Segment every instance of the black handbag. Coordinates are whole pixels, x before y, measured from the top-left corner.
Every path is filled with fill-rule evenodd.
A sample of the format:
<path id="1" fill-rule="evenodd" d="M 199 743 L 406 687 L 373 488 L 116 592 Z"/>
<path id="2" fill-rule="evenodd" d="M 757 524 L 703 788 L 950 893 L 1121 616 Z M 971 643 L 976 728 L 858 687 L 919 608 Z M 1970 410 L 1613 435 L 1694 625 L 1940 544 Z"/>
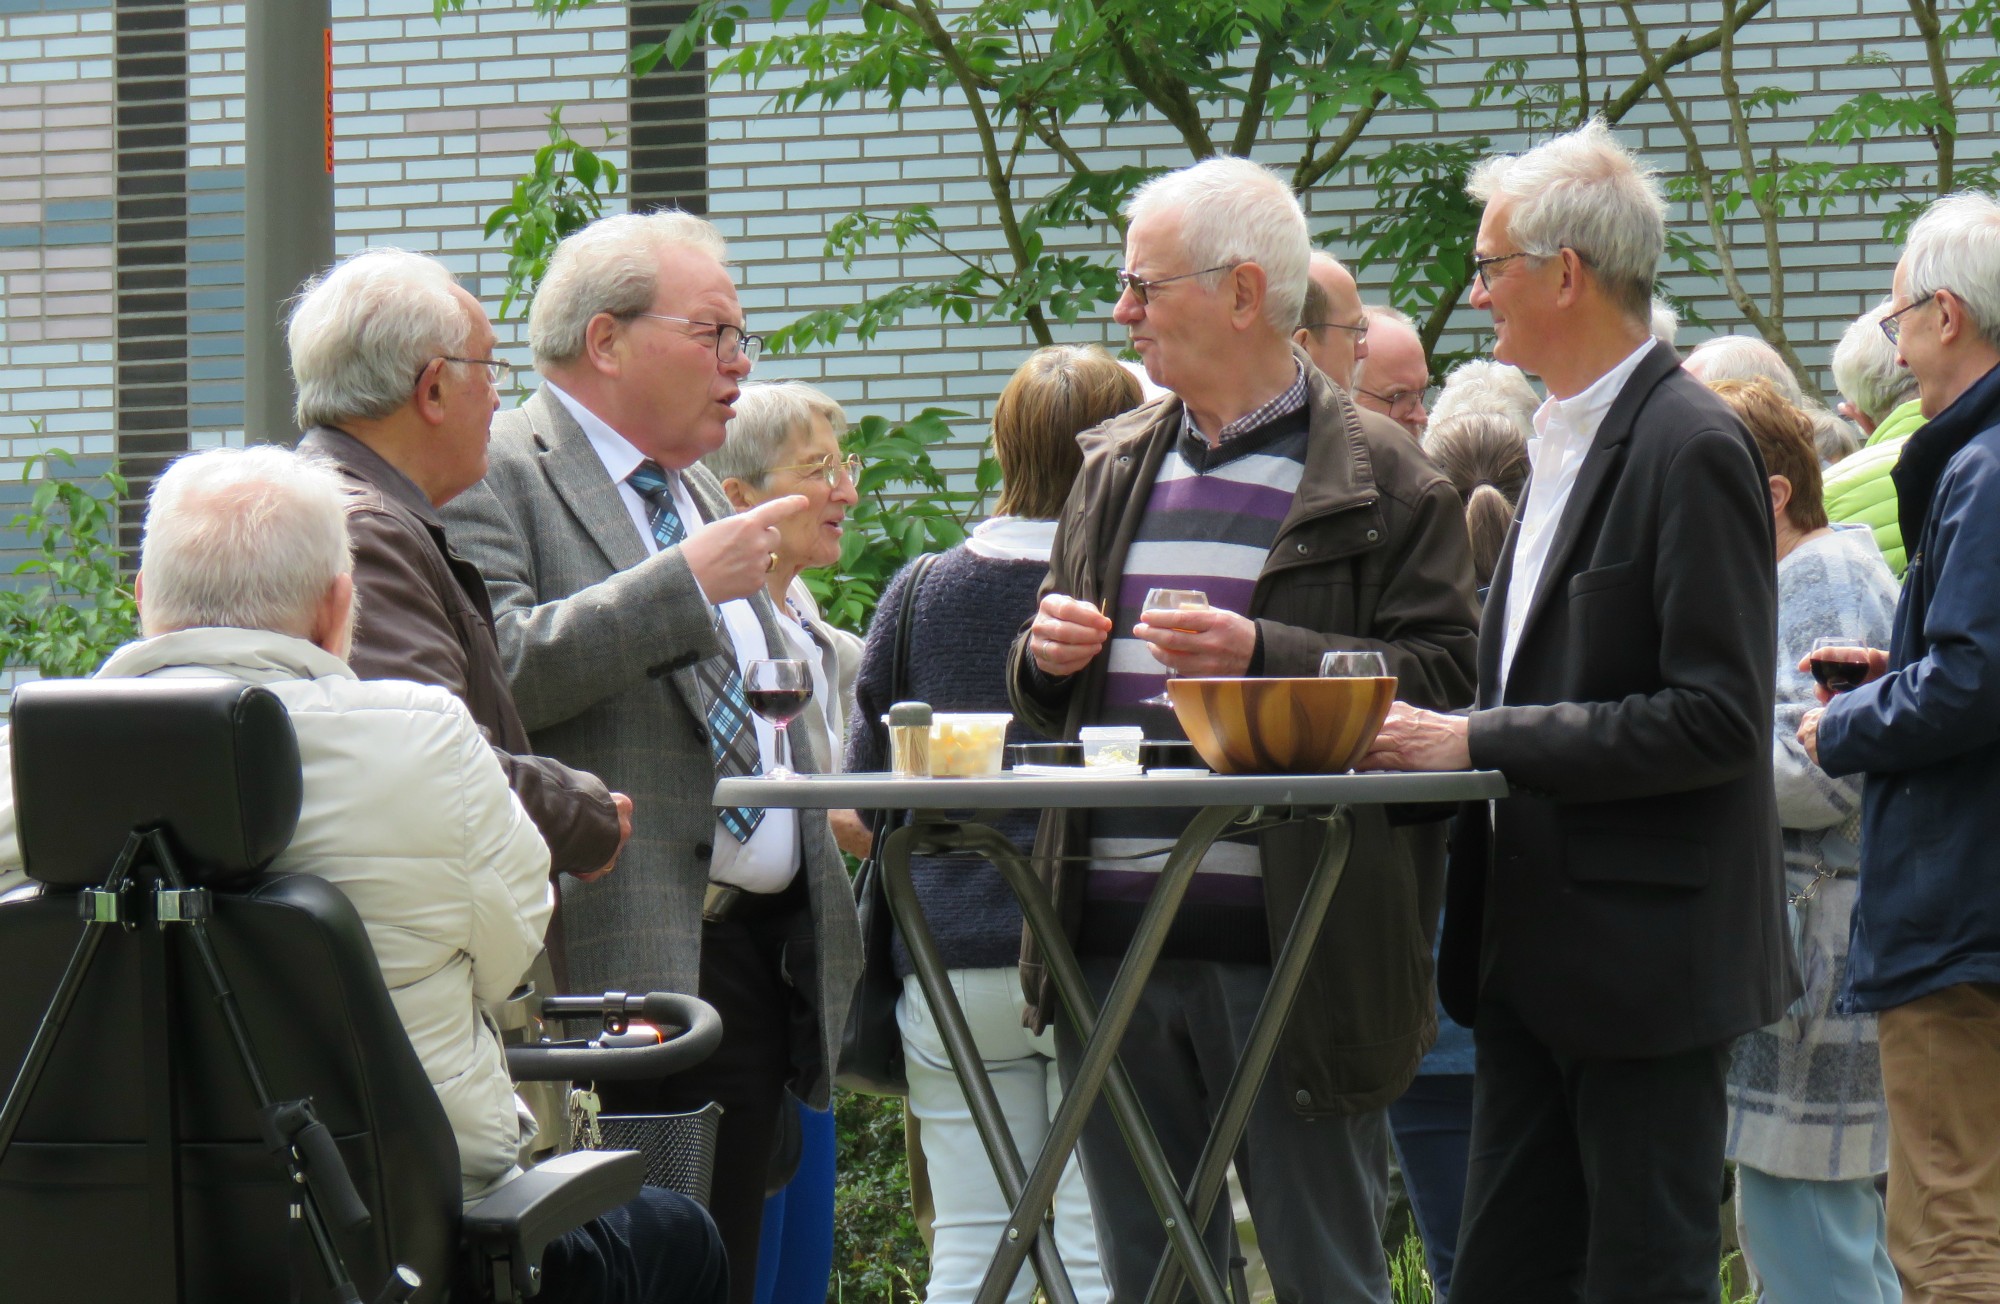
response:
<path id="1" fill-rule="evenodd" d="M 909 1089 L 896 1010 L 904 985 L 894 971 L 891 943 L 895 927 L 887 900 L 880 855 L 886 835 L 900 822 L 901 811 L 877 810 L 870 814 L 870 856 L 861 864 L 853 882 L 861 935 L 863 965 L 842 1038 L 835 1083 L 842 1088 L 857 1093 L 886 1096 L 906 1096 Z M 890 700 L 899 700 L 904 693 L 916 595 L 937 554 L 923 554 L 914 561 L 902 596 L 889 676 Z M 875 721 L 858 721 L 859 728 L 880 727 Z"/>

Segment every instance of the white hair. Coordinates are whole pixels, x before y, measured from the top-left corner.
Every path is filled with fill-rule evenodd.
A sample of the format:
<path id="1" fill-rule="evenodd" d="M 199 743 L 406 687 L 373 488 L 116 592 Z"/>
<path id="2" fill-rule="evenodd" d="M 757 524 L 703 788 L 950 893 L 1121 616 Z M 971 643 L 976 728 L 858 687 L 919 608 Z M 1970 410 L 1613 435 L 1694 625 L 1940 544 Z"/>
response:
<path id="1" fill-rule="evenodd" d="M 1898 350 L 1881 331 L 1880 322 L 1892 306 L 1886 301 L 1849 324 L 1832 353 L 1830 366 L 1836 389 L 1861 414 L 1878 424 L 1896 407 L 1916 396 L 1918 388 L 1915 376 L 1897 360 Z"/>
<path id="2" fill-rule="evenodd" d="M 848 422 L 839 404 L 820 391 L 798 380 L 768 383 L 745 383 L 733 405 L 736 413 L 729 423 L 724 444 L 700 460 L 719 480 L 733 477 L 758 486 L 773 469 L 792 435 L 809 430 L 814 416 L 825 418 L 837 440 L 847 432 Z"/>
<path id="3" fill-rule="evenodd" d="M 704 219 L 677 209 L 604 217 L 561 241 L 530 304 L 529 340 L 538 369 L 568 363 L 583 355 L 587 325 L 600 312 L 624 319 L 649 310 L 658 293 L 660 257 L 672 249 L 690 248 L 712 256 L 719 263 L 726 262 L 726 244 L 717 229 Z"/>
<path id="4" fill-rule="evenodd" d="M 385 417 L 411 398 L 416 379 L 430 361 L 440 356 L 463 355 L 473 327 L 451 273 L 427 255 L 387 247 L 362 250 L 306 283 L 292 308 L 286 336 L 297 393 L 294 416 L 301 428 Z"/>
<path id="5" fill-rule="evenodd" d="M 310 635 L 316 611 L 337 578 L 353 571 L 342 486 L 332 468 L 279 446 L 256 445 L 245 448 L 220 448 L 181 456 L 154 482 L 145 517 L 140 559 L 144 585 L 141 619 L 147 637 L 187 628 L 224 627 L 267 630 L 303 637 Z"/>
<path id="6" fill-rule="evenodd" d="M 1460 364 L 1447 373 L 1441 393 L 1430 411 L 1430 425 L 1433 430 L 1449 418 L 1463 414 L 1494 415 L 1508 421 L 1526 440 L 1535 438 L 1532 417 L 1542 401 L 1520 369 L 1506 364 L 1476 358 Z"/>
<path id="7" fill-rule="evenodd" d="M 1157 213 L 1177 211 L 1181 214 L 1180 240 L 1192 269 L 1216 268 L 1249 262 L 1257 264 L 1266 275 L 1265 320 L 1286 338 L 1299 324 L 1312 250 L 1305 215 L 1289 185 L 1272 171 L 1250 160 L 1227 156 L 1213 158 L 1150 180 L 1133 194 L 1126 207 L 1127 218 L 1135 221 Z M 1222 273 L 1217 270 L 1197 278 L 1202 286 L 1214 288 Z"/>
<path id="8" fill-rule="evenodd" d="M 1805 408 L 1806 400 L 1798 380 L 1777 350 L 1760 337 L 1745 335 L 1724 335 L 1704 341 L 1691 352 L 1683 364 L 1690 373 L 1708 385 L 1723 380 L 1751 380 L 1760 378 L 1769 381 L 1786 401 L 1797 407 Z"/>
<path id="9" fill-rule="evenodd" d="M 1649 330 L 1654 339 L 1671 347 L 1675 346 L 1680 322 L 1678 316 L 1670 304 L 1659 298 L 1653 298 L 1650 309 Z"/>
<path id="10" fill-rule="evenodd" d="M 1642 322 L 1650 315 L 1654 281 L 1665 246 L 1665 202 L 1656 176 L 1616 139 L 1602 118 L 1594 117 L 1582 127 L 1517 156 L 1496 156 L 1479 163 L 1468 180 L 1467 193 L 1483 204 L 1503 196 L 1512 202 L 1507 233 L 1523 252 L 1539 257 L 1554 257 L 1564 247 L 1571 248 L 1602 283 L 1614 301 Z"/>
<path id="11" fill-rule="evenodd" d="M 1962 300 L 1988 346 L 2000 350 L 2000 202 L 1981 192 L 1962 192 L 1934 201 L 1912 227 L 1902 258 L 1906 273 L 1905 292 L 1912 303 L 1943 288 Z"/>
<path id="12" fill-rule="evenodd" d="M 1822 468 L 1830 466 L 1859 450 L 1862 441 L 1856 428 L 1831 410 L 1817 403 L 1809 403 L 1802 409 L 1813 429 L 1815 451 Z"/>
<path id="13" fill-rule="evenodd" d="M 1371 324 L 1376 321 L 1386 321 L 1414 330 L 1416 326 L 1415 320 L 1408 314 L 1392 306 L 1386 305 L 1364 304 L 1364 315 Z"/>

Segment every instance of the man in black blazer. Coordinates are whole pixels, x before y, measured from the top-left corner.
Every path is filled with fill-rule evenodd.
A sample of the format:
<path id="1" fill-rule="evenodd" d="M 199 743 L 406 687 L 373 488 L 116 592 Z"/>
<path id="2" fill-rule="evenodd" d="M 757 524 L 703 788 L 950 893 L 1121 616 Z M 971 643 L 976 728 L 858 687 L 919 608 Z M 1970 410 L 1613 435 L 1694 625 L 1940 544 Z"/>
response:
<path id="1" fill-rule="evenodd" d="M 1518 157 L 1489 159 L 1473 176 L 1470 192 L 1487 205 L 1476 242 L 1474 304 L 1493 312 L 1496 357 L 1540 376 L 1552 396 L 1537 414 L 1532 476 L 1487 601 L 1481 636 L 1479 704 L 1467 718 L 1396 706 L 1364 766 L 1404 769 L 1498 768 L 1515 788 L 1508 800 L 1464 807 L 1454 835 L 1439 982 L 1448 1013 L 1473 1027 L 1477 1052 L 1471 1161 L 1451 1304 L 1525 1301 L 1715 1301 L 1728 1050 L 1735 1036 L 1776 1020 L 1798 990 L 1783 915 L 1782 863 L 1770 771 L 1775 647 L 1774 539 L 1764 471 L 1748 433 L 1647 331 L 1653 277 L 1664 242 L 1663 202 L 1653 178 L 1596 122 Z"/>

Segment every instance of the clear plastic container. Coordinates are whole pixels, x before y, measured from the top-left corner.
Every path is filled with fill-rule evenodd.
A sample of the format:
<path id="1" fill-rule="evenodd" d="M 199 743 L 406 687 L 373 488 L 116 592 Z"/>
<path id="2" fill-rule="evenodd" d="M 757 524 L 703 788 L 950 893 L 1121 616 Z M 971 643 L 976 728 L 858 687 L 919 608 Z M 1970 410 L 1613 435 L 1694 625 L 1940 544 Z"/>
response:
<path id="1" fill-rule="evenodd" d="M 1083 762 L 1087 768 L 1111 766 L 1137 766 L 1140 762 L 1141 746 L 1144 741 L 1143 729 L 1139 726 L 1089 726 L 1079 730 L 1079 740 L 1082 744 Z"/>
<path id="2" fill-rule="evenodd" d="M 930 734 L 930 772 L 935 777 L 980 777 L 1000 774 L 1002 770 L 1006 731 L 1013 717 L 1005 713 L 965 713 L 939 712 L 934 716 Z"/>

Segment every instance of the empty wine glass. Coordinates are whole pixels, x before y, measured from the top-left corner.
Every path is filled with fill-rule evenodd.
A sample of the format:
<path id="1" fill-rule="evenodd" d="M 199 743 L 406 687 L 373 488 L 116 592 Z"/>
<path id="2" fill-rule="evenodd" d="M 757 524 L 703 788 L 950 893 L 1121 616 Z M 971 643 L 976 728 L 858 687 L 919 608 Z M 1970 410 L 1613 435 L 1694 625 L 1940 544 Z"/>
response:
<path id="1" fill-rule="evenodd" d="M 765 771 L 767 778 L 796 778 L 789 766 L 787 725 L 805 709 L 812 697 L 812 680 L 807 662 L 794 659 L 761 659 L 749 661 L 744 679 L 745 695 L 751 709 L 774 725 L 776 764 Z"/>
<path id="2" fill-rule="evenodd" d="M 1208 609 L 1209 603 L 1206 595 L 1203 591 L 1169 588 L 1151 588 L 1144 597 L 1141 619 L 1153 628 L 1175 628 L 1170 621 L 1152 619 L 1155 615 L 1181 610 Z M 1171 699 L 1164 686 L 1159 693 L 1142 701 L 1143 705 L 1171 707 Z M 1167 679 L 1175 678 L 1175 673 L 1169 666 L 1164 672 Z"/>
<path id="3" fill-rule="evenodd" d="M 1383 678 L 1388 676 L 1386 659 L 1381 652 L 1358 650 L 1335 650 L 1323 654 L 1319 672 L 1321 677 L 1350 678 Z"/>

